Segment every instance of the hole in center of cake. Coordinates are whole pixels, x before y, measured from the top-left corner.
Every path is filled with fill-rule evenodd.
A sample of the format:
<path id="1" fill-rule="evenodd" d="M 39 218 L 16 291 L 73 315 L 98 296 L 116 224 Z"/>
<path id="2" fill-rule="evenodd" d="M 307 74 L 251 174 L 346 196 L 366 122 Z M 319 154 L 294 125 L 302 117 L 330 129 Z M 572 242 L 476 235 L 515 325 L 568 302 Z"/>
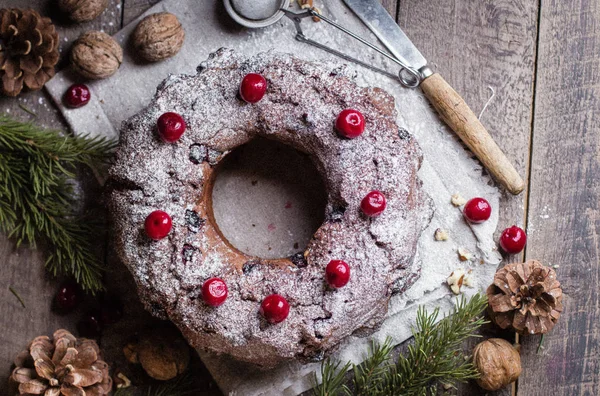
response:
<path id="1" fill-rule="evenodd" d="M 257 139 L 237 148 L 224 158 L 217 169 L 212 194 L 212 208 L 215 221 L 223 236 L 238 250 L 249 255 L 266 259 L 286 258 L 305 250 L 312 236 L 323 223 L 327 197 L 322 177 L 308 156 L 286 145 L 266 139 Z"/>

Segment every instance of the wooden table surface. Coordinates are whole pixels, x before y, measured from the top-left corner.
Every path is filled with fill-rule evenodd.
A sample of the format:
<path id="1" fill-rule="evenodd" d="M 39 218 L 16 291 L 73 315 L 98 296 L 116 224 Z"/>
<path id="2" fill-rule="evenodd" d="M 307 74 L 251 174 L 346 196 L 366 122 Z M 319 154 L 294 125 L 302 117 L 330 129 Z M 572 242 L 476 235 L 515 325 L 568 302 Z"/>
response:
<path id="1" fill-rule="evenodd" d="M 494 96 L 482 117 L 482 121 L 528 183 L 524 193 L 516 197 L 505 194 L 501 201 L 499 230 L 514 224 L 526 227 L 530 239 L 524 254 L 507 260 L 537 259 L 548 265 L 555 265 L 565 293 L 565 311 L 555 329 L 545 337 L 542 349 L 538 350 L 540 337 L 521 337 L 523 372 L 516 385 L 495 394 L 542 395 L 600 395 L 600 354 L 598 277 L 600 207 L 600 110 L 600 0 L 565 1 L 503 0 L 383 0 L 386 7 L 435 67 L 478 113 L 494 91 Z M 0 325 L 0 378 L 8 375 L 13 357 L 34 336 L 49 333 L 60 327 L 72 328 L 78 315 L 57 316 L 49 308 L 58 283 L 44 275 L 42 252 L 22 248 L 17 250 L 4 236 L 0 236 Z M 110 7 L 94 22 L 72 26 L 56 11 L 56 0 L 0 0 L 0 7 L 32 7 L 56 20 L 60 34 L 63 60 L 73 40 L 82 32 L 93 29 L 114 33 L 158 0 L 110 0 Z M 102 341 L 107 354 L 118 355 L 124 335 L 150 320 L 137 301 L 125 269 L 111 259 L 109 271 L 113 292 L 121 294 L 127 302 L 125 319 L 104 334 Z M 66 124 L 44 91 L 23 94 L 17 99 L 0 99 L 0 112 L 51 127 L 65 129 Z M 453 393 L 469 395 L 485 394 L 474 385 L 465 385 Z M 25 301 L 24 309 L 8 288 L 13 287 Z M 217 394 L 207 377 L 207 394 Z M 485 328 L 484 335 L 494 335 L 493 328 Z M 0 396 L 6 387 L 0 379 Z M 500 335 L 514 340 L 514 335 L 504 333 Z"/>

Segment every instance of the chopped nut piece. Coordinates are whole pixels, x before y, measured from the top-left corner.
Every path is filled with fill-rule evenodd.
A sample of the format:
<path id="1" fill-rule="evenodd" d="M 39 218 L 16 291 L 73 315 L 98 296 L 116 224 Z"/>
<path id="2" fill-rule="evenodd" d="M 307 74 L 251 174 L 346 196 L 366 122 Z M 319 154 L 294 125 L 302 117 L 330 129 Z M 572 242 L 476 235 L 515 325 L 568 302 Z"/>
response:
<path id="1" fill-rule="evenodd" d="M 322 15 L 322 10 L 316 7 L 311 8 L 317 13 L 317 14 Z M 315 22 L 319 22 L 322 20 L 319 17 L 313 16 L 312 19 Z"/>
<path id="2" fill-rule="evenodd" d="M 474 280 L 472 274 L 472 270 L 469 270 L 465 275 L 465 276 L 463 280 L 463 285 L 469 287 L 473 287 L 474 285 Z"/>
<path id="3" fill-rule="evenodd" d="M 451 202 L 454 206 L 458 207 L 464 205 L 467 201 L 466 199 L 462 197 L 459 193 L 457 193 L 451 196 Z"/>
<path id="4" fill-rule="evenodd" d="M 465 275 L 465 271 L 461 269 L 452 272 L 450 276 L 447 279 L 447 283 L 454 294 L 458 295 L 463 284 Z"/>
<path id="5" fill-rule="evenodd" d="M 446 230 L 438 228 L 435 232 L 434 235 L 434 239 L 437 241 L 445 241 L 449 239 L 448 233 Z"/>
<path id="6" fill-rule="evenodd" d="M 457 251 L 458 253 L 459 259 L 462 261 L 469 261 L 473 259 L 473 255 L 470 251 L 463 247 L 459 247 Z"/>
<path id="7" fill-rule="evenodd" d="M 123 388 L 127 388 L 131 386 L 131 382 L 128 377 L 126 377 L 123 373 L 119 372 L 116 376 L 117 378 L 114 382 L 116 383 L 116 387 L 119 389 Z"/>
<path id="8" fill-rule="evenodd" d="M 313 8 L 313 0 L 298 0 L 298 3 L 301 9 L 309 9 Z"/>
<path id="9" fill-rule="evenodd" d="M 471 274 L 472 270 L 466 272 L 462 269 L 458 269 L 453 271 L 451 275 L 447 278 L 447 283 L 454 294 L 458 295 L 461 291 L 462 286 L 473 287 L 473 278 Z"/>

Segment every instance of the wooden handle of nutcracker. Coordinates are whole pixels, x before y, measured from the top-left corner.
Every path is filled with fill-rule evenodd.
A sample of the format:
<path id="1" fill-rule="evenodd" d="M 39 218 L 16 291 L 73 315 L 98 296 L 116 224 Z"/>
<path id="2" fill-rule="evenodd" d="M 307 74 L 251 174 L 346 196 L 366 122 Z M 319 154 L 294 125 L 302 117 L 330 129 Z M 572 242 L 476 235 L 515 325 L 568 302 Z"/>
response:
<path id="1" fill-rule="evenodd" d="M 439 74 L 435 73 L 421 82 L 421 88 L 442 119 L 459 137 L 464 143 L 477 157 L 497 181 L 501 183 L 510 193 L 516 195 L 522 192 L 525 187 L 524 181 L 508 159 L 473 112 L 462 98 Z"/>

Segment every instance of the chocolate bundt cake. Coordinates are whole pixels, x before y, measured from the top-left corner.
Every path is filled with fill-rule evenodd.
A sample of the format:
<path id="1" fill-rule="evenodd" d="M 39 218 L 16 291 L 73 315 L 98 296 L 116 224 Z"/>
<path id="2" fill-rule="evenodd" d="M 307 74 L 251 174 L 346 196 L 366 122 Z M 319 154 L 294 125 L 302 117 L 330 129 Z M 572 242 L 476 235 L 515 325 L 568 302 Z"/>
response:
<path id="1" fill-rule="evenodd" d="M 344 66 L 307 62 L 286 54 L 263 53 L 248 59 L 222 48 L 199 67 L 196 76 L 170 76 L 161 85 L 149 106 L 123 124 L 116 161 L 110 172 L 110 198 L 117 252 L 135 278 L 141 299 L 154 315 L 173 321 L 193 346 L 270 368 L 285 359 L 318 360 L 330 352 L 346 337 L 357 332 L 366 333 L 375 330 L 385 317 L 391 295 L 405 291 L 419 277 L 420 269 L 414 258 L 420 234 L 432 216 L 432 206 L 417 176 L 422 157 L 414 137 L 397 126 L 394 98 L 381 89 L 358 87 Z M 234 248 L 221 234 L 212 214 L 212 188 L 216 166 L 231 150 L 257 137 L 274 139 L 309 155 L 324 178 L 328 199 L 324 222 L 314 235 L 305 251 L 292 257 L 274 260 L 248 256 Z M 343 138 L 335 128 L 336 118 L 344 109 L 356 109 L 364 116 L 365 132 L 353 139 Z M 240 83 L 250 72 L 265 76 L 268 87 L 262 100 L 248 104 L 239 92 Z M 331 261 L 347 263 L 351 275 L 348 283 L 326 276 L 326 268 Z M 385 206 L 374 197 L 363 199 L 375 190 L 384 194 Z M 163 119 L 164 113 L 177 114 L 181 119 Z"/>

